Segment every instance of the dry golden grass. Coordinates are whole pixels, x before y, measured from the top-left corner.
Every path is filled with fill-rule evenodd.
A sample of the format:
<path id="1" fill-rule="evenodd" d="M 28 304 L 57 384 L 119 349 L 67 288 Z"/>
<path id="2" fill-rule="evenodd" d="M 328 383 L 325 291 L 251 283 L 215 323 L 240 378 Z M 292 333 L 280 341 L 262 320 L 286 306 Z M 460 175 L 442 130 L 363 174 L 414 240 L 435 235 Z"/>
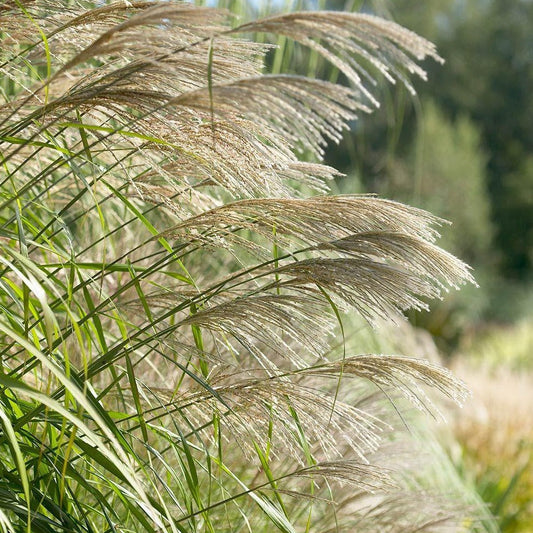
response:
<path id="1" fill-rule="evenodd" d="M 481 495 L 491 506 L 504 532 L 530 532 L 533 522 L 533 373 L 512 371 L 503 366 L 497 369 L 461 361 L 454 364 L 454 371 L 468 383 L 473 393 L 473 399 L 454 421 L 454 432 L 463 450 L 462 461 L 466 470 L 464 475 L 476 484 Z"/>

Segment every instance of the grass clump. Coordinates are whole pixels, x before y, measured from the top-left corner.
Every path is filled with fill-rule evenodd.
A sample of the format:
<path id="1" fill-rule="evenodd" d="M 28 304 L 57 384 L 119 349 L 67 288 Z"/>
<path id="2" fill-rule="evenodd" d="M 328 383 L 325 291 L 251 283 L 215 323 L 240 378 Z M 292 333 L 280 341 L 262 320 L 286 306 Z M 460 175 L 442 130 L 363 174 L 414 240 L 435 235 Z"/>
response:
<path id="1" fill-rule="evenodd" d="M 345 123 L 378 104 L 369 89 L 373 71 L 410 86 L 408 75 L 425 75 L 416 62 L 428 56 L 439 59 L 432 44 L 393 23 L 367 15 L 337 12 L 290 13 L 232 26 L 226 12 L 179 2 L 133 2 L 99 3 L 52 0 L 12 0 L 0 5 L 1 36 L 0 177 L 0 343 L 2 354 L 0 381 L 0 493 L 0 527 L 3 531 L 70 532 L 159 531 L 262 531 L 273 527 L 286 532 L 319 530 L 418 531 L 464 525 L 471 511 L 428 488 L 394 452 L 396 430 L 388 420 L 403 397 L 420 409 L 437 412 L 423 386 L 433 387 L 459 403 L 468 395 L 463 384 L 438 365 L 408 357 L 329 352 L 333 334 L 346 333 L 341 313 L 353 308 L 369 322 L 397 321 L 406 309 L 426 307 L 423 299 L 472 280 L 467 266 L 435 245 L 440 220 L 423 211 L 373 197 L 325 195 L 336 170 L 318 163 L 327 142 L 338 140 Z M 242 39 L 242 35 L 267 32 L 298 41 L 329 61 L 353 83 L 351 88 L 296 76 L 263 74 L 263 59 L 271 46 Z M 302 162 L 297 153 L 311 154 L 315 160 Z"/>

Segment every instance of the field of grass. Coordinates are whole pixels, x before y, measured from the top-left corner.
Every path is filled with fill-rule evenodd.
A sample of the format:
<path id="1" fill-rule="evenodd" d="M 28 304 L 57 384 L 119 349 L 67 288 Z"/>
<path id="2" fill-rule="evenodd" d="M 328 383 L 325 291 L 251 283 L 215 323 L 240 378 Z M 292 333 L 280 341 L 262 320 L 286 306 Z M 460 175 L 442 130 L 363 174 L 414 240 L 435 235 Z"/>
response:
<path id="1" fill-rule="evenodd" d="M 490 506 L 497 519 L 502 532 L 527 533 L 533 526 L 533 412 L 531 408 L 533 404 L 533 321 L 525 319 L 514 326 L 494 326 L 465 341 L 463 349 L 455 357 L 454 371 L 467 382 L 473 393 L 473 398 L 467 409 L 456 418 L 455 432 L 459 445 L 454 451 L 454 459 L 466 480 L 473 485 L 481 496 Z"/>

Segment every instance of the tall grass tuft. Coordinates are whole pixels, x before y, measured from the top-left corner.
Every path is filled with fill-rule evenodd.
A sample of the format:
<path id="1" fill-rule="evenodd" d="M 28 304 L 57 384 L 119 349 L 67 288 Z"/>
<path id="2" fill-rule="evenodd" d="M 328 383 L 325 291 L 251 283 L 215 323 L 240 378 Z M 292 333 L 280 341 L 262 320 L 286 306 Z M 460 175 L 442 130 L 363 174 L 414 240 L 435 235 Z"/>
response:
<path id="1" fill-rule="evenodd" d="M 357 313 L 369 322 L 399 321 L 406 309 L 426 307 L 426 300 L 472 279 L 467 266 L 435 245 L 440 220 L 426 212 L 370 196 L 327 196 L 328 183 L 338 172 L 319 163 L 327 142 L 338 141 L 345 124 L 378 105 L 371 89 L 377 74 L 410 87 L 409 76 L 425 76 L 418 63 L 428 56 L 440 60 L 432 44 L 393 23 L 368 15 L 338 12 L 287 13 L 237 25 L 228 12 L 186 3 L 149 1 L 94 2 L 58 0 L 7 0 L 0 5 L 0 159 L 0 350 L 0 530 L 5 532 L 260 531 L 432 531 L 464 525 L 470 510 L 428 488 L 413 469 L 414 460 L 395 438 L 403 398 L 435 415 L 438 409 L 425 389 L 431 386 L 460 404 L 468 392 L 447 370 L 421 359 L 330 350 L 346 334 L 344 311 Z M 334 64 L 352 84 L 350 88 L 306 77 L 264 73 L 264 58 L 272 46 L 245 39 L 261 31 L 297 41 Z"/>

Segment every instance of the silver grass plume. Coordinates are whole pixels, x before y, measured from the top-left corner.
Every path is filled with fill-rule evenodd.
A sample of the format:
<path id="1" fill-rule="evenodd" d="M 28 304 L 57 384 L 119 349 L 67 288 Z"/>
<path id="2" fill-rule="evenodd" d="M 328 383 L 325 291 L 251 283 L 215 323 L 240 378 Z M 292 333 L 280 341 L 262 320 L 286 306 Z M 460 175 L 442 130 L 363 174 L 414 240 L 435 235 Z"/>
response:
<path id="1" fill-rule="evenodd" d="M 424 211 L 370 196 L 325 196 L 338 171 L 319 162 L 329 142 L 338 142 L 348 123 L 379 105 L 371 91 L 379 75 L 412 89 L 409 76 L 426 77 L 418 62 L 428 57 L 441 61 L 431 43 L 392 22 L 369 15 L 337 12 L 304 12 L 279 15 L 233 27 L 229 13 L 184 2 L 10 0 L 0 5 L 0 71 L 9 88 L 0 107 L 1 200 L 0 219 L 2 381 L 4 434 L 24 437 L 24 447 L 12 440 L 5 466 L 8 516 L 0 513 L 0 527 L 28 512 L 44 532 L 55 526 L 72 531 L 114 531 L 116 527 L 159 532 L 265 530 L 265 521 L 291 533 L 312 515 L 314 530 L 379 531 L 449 531 L 474 513 L 419 482 L 415 469 L 398 450 L 397 414 L 403 400 L 438 417 L 440 411 L 428 387 L 461 404 L 467 396 L 466 387 L 446 370 L 422 360 L 396 355 L 331 355 L 333 335 L 353 321 L 342 312 L 352 308 L 374 326 L 384 319 L 398 322 L 405 310 L 426 308 L 426 301 L 473 279 L 467 266 L 435 245 L 441 220 Z M 256 31 L 288 37 L 317 52 L 345 74 L 352 87 L 291 75 L 264 75 L 264 58 L 272 46 L 240 38 Z M 36 485 L 34 494 L 17 484 L 16 472 Z M 20 395 L 23 406 L 6 413 Z M 61 493 L 59 506 L 47 493 Z M 308 187 L 318 196 L 305 197 Z"/>
<path id="2" fill-rule="evenodd" d="M 425 73 L 415 60 L 419 61 L 429 57 L 442 62 L 433 44 L 415 34 L 396 24 L 371 15 L 340 12 L 304 12 L 278 15 L 244 25 L 239 30 L 270 32 L 283 35 L 300 42 L 317 51 L 339 68 L 358 89 L 375 105 L 380 105 L 365 87 L 363 80 L 375 84 L 373 76 L 354 58 L 359 56 L 382 74 L 392 83 L 399 79 L 414 93 L 413 89 L 404 71 L 425 78 Z"/>

